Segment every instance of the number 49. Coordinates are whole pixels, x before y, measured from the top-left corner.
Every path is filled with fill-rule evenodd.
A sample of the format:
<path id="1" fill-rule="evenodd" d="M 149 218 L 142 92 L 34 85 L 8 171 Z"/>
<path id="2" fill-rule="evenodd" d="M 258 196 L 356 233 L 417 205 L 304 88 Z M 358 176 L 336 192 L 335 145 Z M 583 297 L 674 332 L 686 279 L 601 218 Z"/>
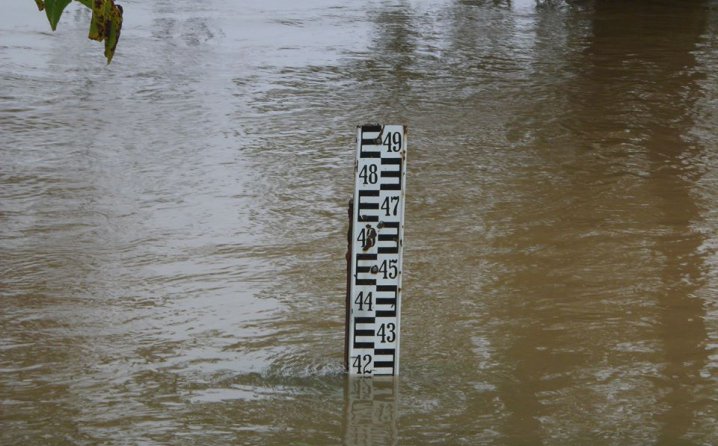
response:
<path id="1" fill-rule="evenodd" d="M 402 134 L 399 132 L 391 132 L 387 134 L 382 143 L 382 145 L 386 146 L 389 152 L 399 152 L 402 147 Z"/>

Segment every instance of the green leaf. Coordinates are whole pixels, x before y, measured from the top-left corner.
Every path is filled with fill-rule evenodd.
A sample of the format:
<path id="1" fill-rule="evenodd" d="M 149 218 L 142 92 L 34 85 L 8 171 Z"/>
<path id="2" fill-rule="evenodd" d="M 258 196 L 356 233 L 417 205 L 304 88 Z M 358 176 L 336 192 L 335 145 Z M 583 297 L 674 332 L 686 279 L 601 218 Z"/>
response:
<path id="1" fill-rule="evenodd" d="M 63 12 L 66 7 L 72 0 L 45 0 L 44 2 L 46 14 L 50 23 L 52 30 L 55 31 L 58 23 Z"/>

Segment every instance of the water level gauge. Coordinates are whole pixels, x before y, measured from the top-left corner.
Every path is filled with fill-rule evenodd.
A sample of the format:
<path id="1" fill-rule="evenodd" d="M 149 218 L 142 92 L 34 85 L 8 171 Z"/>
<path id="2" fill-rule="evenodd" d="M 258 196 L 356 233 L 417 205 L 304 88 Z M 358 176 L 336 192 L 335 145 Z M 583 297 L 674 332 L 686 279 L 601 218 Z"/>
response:
<path id="1" fill-rule="evenodd" d="M 399 355 L 403 226 L 405 195 L 406 151 L 406 127 L 399 125 L 364 125 L 357 128 L 357 144 L 352 222 L 352 246 L 349 300 L 349 343 L 348 366 L 350 374 L 366 376 L 397 375 L 399 370 Z"/>

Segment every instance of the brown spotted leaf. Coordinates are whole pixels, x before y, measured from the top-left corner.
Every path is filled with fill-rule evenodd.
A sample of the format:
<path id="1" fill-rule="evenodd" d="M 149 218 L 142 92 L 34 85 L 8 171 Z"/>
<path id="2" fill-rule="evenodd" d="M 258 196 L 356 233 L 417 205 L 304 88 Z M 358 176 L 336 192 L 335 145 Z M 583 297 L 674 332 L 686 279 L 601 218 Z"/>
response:
<path id="1" fill-rule="evenodd" d="M 104 41 L 107 37 L 109 33 L 108 26 L 110 17 L 110 12 L 113 5 L 112 0 L 93 0 L 92 7 L 92 17 L 88 37 L 93 40 Z"/>
<path id="2" fill-rule="evenodd" d="M 110 16 L 108 37 L 105 41 L 105 54 L 108 64 L 110 63 L 114 55 L 118 40 L 120 36 L 123 18 L 123 11 L 121 5 L 113 5 Z"/>
<path id="3" fill-rule="evenodd" d="M 122 15 L 123 11 L 121 6 L 115 4 L 113 0 L 88 0 L 92 2 L 92 17 L 88 37 L 91 39 L 105 42 L 105 55 L 109 64 L 113 57 L 120 35 L 122 24 Z"/>

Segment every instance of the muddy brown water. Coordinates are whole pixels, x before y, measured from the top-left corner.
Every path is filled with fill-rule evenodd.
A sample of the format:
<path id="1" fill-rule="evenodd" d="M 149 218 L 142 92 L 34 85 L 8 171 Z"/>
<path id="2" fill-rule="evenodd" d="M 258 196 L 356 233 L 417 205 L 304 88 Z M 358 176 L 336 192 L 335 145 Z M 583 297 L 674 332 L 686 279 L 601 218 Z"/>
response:
<path id="1" fill-rule="evenodd" d="M 0 443 L 4 445 L 368 445 L 372 444 L 529 445 L 705 445 L 718 444 L 718 4 L 714 1 L 582 1 L 578 2 L 486 1 L 152 1 L 126 0 L 124 31 L 113 64 L 105 66 L 100 45 L 85 39 L 90 14 L 72 5 L 53 34 L 32 1 L 4 2 L 0 16 Z M 402 376 L 393 381 L 348 381 L 342 373 L 346 205 L 351 193 L 355 125 L 375 121 L 409 125 L 409 151 L 402 342 Z"/>

